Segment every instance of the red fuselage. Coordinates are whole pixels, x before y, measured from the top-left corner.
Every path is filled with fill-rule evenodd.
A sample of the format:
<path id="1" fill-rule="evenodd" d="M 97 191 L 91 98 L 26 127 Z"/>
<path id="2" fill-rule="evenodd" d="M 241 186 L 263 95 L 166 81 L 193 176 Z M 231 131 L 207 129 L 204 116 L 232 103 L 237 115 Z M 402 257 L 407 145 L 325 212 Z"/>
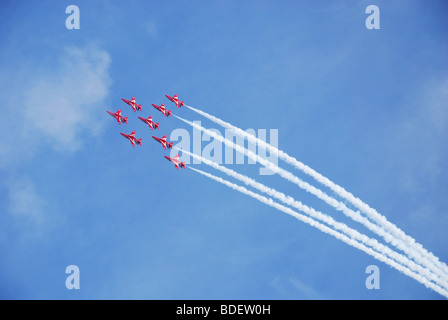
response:
<path id="1" fill-rule="evenodd" d="M 171 143 L 167 141 L 166 140 L 166 134 L 164 137 L 160 138 L 153 136 L 152 136 L 157 142 L 161 143 L 164 149 L 166 150 L 167 147 L 171 149 L 172 149 L 173 143 Z"/>
<path id="2" fill-rule="evenodd" d="M 127 119 L 129 118 L 121 116 L 121 110 L 119 110 L 115 113 L 108 111 L 106 112 L 110 115 L 115 118 L 120 125 L 122 124 L 120 123 L 127 123 Z"/>
<path id="3" fill-rule="evenodd" d="M 177 94 L 175 94 L 174 97 L 168 96 L 170 95 L 165 95 L 169 100 L 175 103 L 178 108 L 181 108 L 179 107 L 184 106 L 184 101 L 180 101 L 177 96 Z"/>
<path id="4" fill-rule="evenodd" d="M 171 111 L 166 109 L 164 105 L 165 104 L 161 104 L 161 106 L 158 106 L 154 104 L 152 104 L 154 108 L 156 108 L 158 111 L 162 112 L 165 117 L 167 117 L 171 115 Z"/>
<path id="5" fill-rule="evenodd" d="M 134 148 L 136 143 L 141 146 L 142 141 L 141 137 L 140 139 L 137 139 L 135 136 L 135 131 L 134 131 L 130 134 L 120 133 L 121 135 L 130 140 L 131 143 Z"/>
<path id="6" fill-rule="evenodd" d="M 167 156 L 164 156 L 165 158 L 174 164 L 177 170 L 179 170 L 179 166 L 185 169 L 185 162 L 181 162 L 178 158 L 178 154 L 175 158 L 171 158 Z"/>
<path id="7" fill-rule="evenodd" d="M 152 121 L 152 116 L 147 119 L 140 117 L 138 117 L 141 121 L 146 123 L 151 129 L 152 131 L 153 129 L 154 128 L 159 129 L 159 123 L 154 123 L 156 122 Z"/>
<path id="8" fill-rule="evenodd" d="M 135 103 L 135 97 L 133 97 L 130 101 L 123 98 L 122 99 L 124 102 L 131 106 L 134 112 L 136 112 L 136 110 L 141 110 L 139 111 L 143 110 L 141 108 L 142 105 L 141 104 L 139 105 Z"/>

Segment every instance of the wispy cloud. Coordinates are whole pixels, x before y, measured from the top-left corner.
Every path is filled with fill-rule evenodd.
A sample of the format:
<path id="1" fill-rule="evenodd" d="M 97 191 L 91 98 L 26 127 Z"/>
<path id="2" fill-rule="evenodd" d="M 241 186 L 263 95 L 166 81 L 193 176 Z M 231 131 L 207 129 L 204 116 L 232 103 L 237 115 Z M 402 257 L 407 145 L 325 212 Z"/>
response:
<path id="1" fill-rule="evenodd" d="M 3 226 L 7 225 L 11 228 L 15 229 L 16 226 L 21 232 L 14 234 L 20 238 L 33 238 L 40 237 L 50 224 L 50 218 L 46 211 L 48 207 L 48 204 L 39 193 L 38 189 L 32 181 L 27 177 L 22 175 L 16 176 L 15 175 L 2 182 L 3 187 L 6 193 L 7 204 L 5 210 L 8 215 L 1 217 Z"/>
<path id="2" fill-rule="evenodd" d="M 0 99 L 3 115 L 0 121 L 0 133 L 4 139 L 0 143 L 1 167 L 12 164 L 16 164 L 32 155 L 36 149 L 46 143 L 58 150 L 67 151 L 75 151 L 81 147 L 84 133 L 94 135 L 101 131 L 102 114 L 111 83 L 111 79 L 109 75 L 110 57 L 106 51 L 93 47 L 80 48 L 76 47 L 69 47 L 64 50 L 60 58 L 56 60 L 53 67 L 43 69 L 37 64 L 26 64 L 31 68 L 23 72 L 16 68 L 17 72 L 6 71 L 0 73 L 0 80 L 4 86 Z"/>
<path id="3" fill-rule="evenodd" d="M 72 152 L 81 148 L 84 140 L 101 132 L 105 107 L 111 81 L 109 70 L 111 59 L 107 52 L 92 46 L 82 48 L 76 47 L 65 48 L 52 66 L 40 64 L 36 61 L 22 61 L 26 68 L 18 65 L 9 66 L 0 72 L 0 83 L 3 89 L 0 95 L 0 105 L 2 109 L 2 117 L 0 117 L 0 169 L 5 178 L 2 182 L 7 194 L 3 207 L 8 211 L 12 219 L 38 228 L 47 220 L 46 202 L 38 193 L 38 188 L 22 169 L 29 164 L 37 150 L 46 147 L 62 152 Z"/>
<path id="4" fill-rule="evenodd" d="M 96 133 L 98 124 L 94 110 L 104 104 L 104 100 L 107 96 L 111 81 L 109 77 L 108 70 L 111 60 L 109 55 L 104 51 L 93 48 L 82 49 L 76 48 L 67 48 L 58 68 L 36 79 L 31 89 L 26 93 L 24 110 L 24 116 L 30 129 L 38 132 L 66 150 L 77 150 L 81 144 L 79 137 L 81 131 L 86 130 L 92 133 Z"/>
<path id="5" fill-rule="evenodd" d="M 9 206 L 9 211 L 15 215 L 20 216 L 24 216 L 32 220 L 39 220 L 44 206 L 44 202 L 37 194 L 34 186 L 28 178 L 22 177 L 9 182 L 9 197 L 10 201 Z"/>
<path id="6" fill-rule="evenodd" d="M 288 280 L 294 288 L 303 294 L 306 298 L 313 299 L 324 299 L 322 295 L 317 292 L 314 288 L 309 285 L 308 285 L 299 279 L 295 277 L 290 277 Z"/>

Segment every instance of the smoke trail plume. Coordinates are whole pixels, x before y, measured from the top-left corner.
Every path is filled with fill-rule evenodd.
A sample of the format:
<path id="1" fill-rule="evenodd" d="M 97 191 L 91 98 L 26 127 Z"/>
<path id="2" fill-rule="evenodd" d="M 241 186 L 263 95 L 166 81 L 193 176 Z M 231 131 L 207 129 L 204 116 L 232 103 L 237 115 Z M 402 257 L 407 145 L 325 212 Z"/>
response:
<path id="1" fill-rule="evenodd" d="M 402 250 L 418 261 L 424 261 L 425 265 L 434 269 L 439 276 L 448 281 L 448 268 L 445 263 L 441 262 L 435 255 L 424 248 L 411 237 L 407 235 L 395 225 L 389 221 L 382 215 L 355 196 L 316 171 L 277 148 L 233 125 L 209 114 L 201 110 L 188 106 L 191 110 L 205 117 L 219 125 L 230 130 L 236 134 L 248 139 L 251 143 L 256 143 L 281 159 L 312 177 L 317 181 L 326 186 L 341 197 L 347 200 L 364 213 L 386 232 L 391 234 L 396 239 L 392 242 L 385 240 L 394 244 L 398 241 L 402 243 L 400 250 Z"/>
<path id="2" fill-rule="evenodd" d="M 448 289 L 448 283 L 445 283 L 430 271 L 415 263 L 403 255 L 392 250 L 388 247 L 380 243 L 375 239 L 370 238 L 349 227 L 343 223 L 338 222 L 328 215 L 320 212 L 303 204 L 299 201 L 276 190 L 268 187 L 258 182 L 253 179 L 227 168 L 207 159 L 190 152 L 176 148 L 186 154 L 195 158 L 201 162 L 214 168 L 262 192 L 279 200 L 285 204 L 289 205 L 313 218 L 321 221 L 342 232 L 351 238 L 361 242 L 367 246 L 374 248 L 377 251 L 391 258 L 428 279 L 430 281 L 434 281 L 445 289 Z"/>
<path id="3" fill-rule="evenodd" d="M 376 259 L 389 265 L 397 270 L 421 283 L 427 287 L 448 298 L 448 291 L 433 283 L 428 281 L 423 277 L 405 267 L 393 260 L 387 257 L 357 241 L 339 232 L 334 230 L 327 226 L 322 224 L 311 218 L 301 214 L 272 200 L 271 198 L 267 198 L 251 191 L 243 187 L 230 182 L 221 178 L 200 170 L 190 167 L 188 167 L 192 170 L 242 193 L 248 195 L 257 200 L 270 206 L 314 227 L 321 231 L 330 235 L 370 255 Z"/>

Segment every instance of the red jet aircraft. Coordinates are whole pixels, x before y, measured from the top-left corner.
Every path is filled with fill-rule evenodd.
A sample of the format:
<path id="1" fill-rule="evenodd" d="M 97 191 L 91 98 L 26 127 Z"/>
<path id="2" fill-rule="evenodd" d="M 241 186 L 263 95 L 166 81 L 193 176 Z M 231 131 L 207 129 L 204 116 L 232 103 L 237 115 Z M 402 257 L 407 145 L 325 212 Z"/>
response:
<path id="1" fill-rule="evenodd" d="M 166 135 L 165 135 L 161 138 L 157 138 L 159 137 L 152 136 L 155 140 L 162 144 L 163 147 L 166 151 L 166 147 L 170 148 L 171 149 L 172 149 L 173 143 L 167 142 L 166 138 L 168 136 Z"/>
<path id="2" fill-rule="evenodd" d="M 135 142 L 139 145 L 141 146 L 142 140 L 143 139 L 137 139 L 135 136 L 136 131 L 134 130 L 130 135 L 122 133 L 120 134 L 131 141 L 132 147 L 135 147 Z"/>
<path id="3" fill-rule="evenodd" d="M 115 113 L 113 113 L 109 111 L 106 112 L 109 114 L 113 117 L 116 118 L 116 119 L 121 126 L 121 123 L 127 123 L 127 121 L 128 117 L 125 117 L 121 116 L 121 111 L 120 109 Z"/>
<path id="4" fill-rule="evenodd" d="M 171 115 L 171 111 L 166 109 L 164 104 L 162 104 L 159 106 L 158 106 L 154 104 L 152 104 L 154 108 L 155 108 L 159 111 L 162 112 L 165 117 L 167 117 Z"/>
<path id="5" fill-rule="evenodd" d="M 177 94 L 175 94 L 174 97 L 171 97 L 167 95 L 165 95 L 169 100 L 175 103 L 178 108 L 181 108 L 179 107 L 184 106 L 184 101 L 180 101 L 178 98 Z"/>
<path id="6" fill-rule="evenodd" d="M 159 123 L 155 123 L 152 119 L 152 116 L 150 116 L 146 119 L 141 117 L 138 117 L 140 120 L 148 124 L 151 129 L 152 131 L 153 129 L 154 128 L 159 129 Z"/>
<path id="7" fill-rule="evenodd" d="M 143 105 L 139 104 L 141 105 L 136 104 L 135 99 L 135 97 L 133 97 L 130 101 L 122 98 L 123 101 L 132 107 L 133 111 L 136 112 L 136 110 L 140 110 L 140 111 L 142 110 L 141 107 Z"/>
<path id="8" fill-rule="evenodd" d="M 171 161 L 175 166 L 177 170 L 179 170 L 179 166 L 185 169 L 185 162 L 181 162 L 178 158 L 179 158 L 179 154 L 178 154 L 173 158 L 171 158 L 167 156 L 163 156 L 168 160 Z"/>

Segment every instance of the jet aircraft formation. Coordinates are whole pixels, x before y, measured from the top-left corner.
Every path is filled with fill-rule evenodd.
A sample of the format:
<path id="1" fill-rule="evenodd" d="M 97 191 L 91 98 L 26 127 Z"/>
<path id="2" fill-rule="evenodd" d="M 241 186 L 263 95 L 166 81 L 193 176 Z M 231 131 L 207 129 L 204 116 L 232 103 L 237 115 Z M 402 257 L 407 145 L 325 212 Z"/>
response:
<path id="1" fill-rule="evenodd" d="M 124 137 L 128 139 L 131 143 L 134 148 L 135 144 L 142 145 L 142 138 L 139 139 L 135 137 L 136 132 L 135 130 L 130 133 L 131 134 L 119 133 Z M 123 123 L 127 123 L 128 117 L 123 117 L 121 114 L 121 108 L 115 113 L 109 111 L 105 111 L 110 115 L 116 119 L 119 125 Z M 167 136 L 168 135 L 164 135 L 161 139 L 155 136 L 152 136 L 156 141 L 160 143 L 165 150 L 172 149 L 173 143 L 166 140 Z M 155 129 L 159 129 L 159 123 L 155 123 L 151 114 L 148 118 L 138 117 L 141 121 L 147 124 L 151 130 Z M 142 111 L 142 104 L 137 104 L 134 96 L 131 100 L 129 100 L 122 98 L 123 101 L 132 107 L 133 112 Z M 185 162 L 181 162 L 179 159 L 179 153 L 176 156 L 172 158 L 164 155 L 165 158 L 174 164 L 178 171 L 180 166 L 185 169 Z M 169 117 L 172 114 L 170 110 L 167 110 L 164 104 L 159 105 L 152 104 L 154 108 L 161 112 L 165 117 Z M 165 96 L 171 101 L 179 108 L 184 106 L 184 101 L 180 101 L 176 93 L 173 97 L 166 95 Z"/>

